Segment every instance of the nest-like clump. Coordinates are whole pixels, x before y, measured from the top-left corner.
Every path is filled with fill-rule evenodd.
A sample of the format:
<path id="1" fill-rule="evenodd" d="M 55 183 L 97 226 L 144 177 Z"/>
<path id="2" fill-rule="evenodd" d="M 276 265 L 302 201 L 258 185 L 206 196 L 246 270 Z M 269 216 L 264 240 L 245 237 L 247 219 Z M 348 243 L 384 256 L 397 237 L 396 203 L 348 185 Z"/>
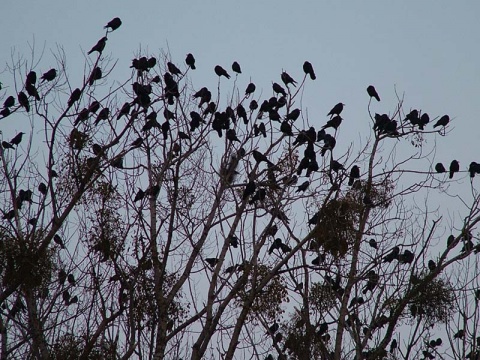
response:
<path id="1" fill-rule="evenodd" d="M 335 306 L 337 298 L 332 286 L 326 284 L 322 284 L 317 282 L 312 284 L 309 294 L 309 299 L 312 306 L 314 308 L 320 313 L 324 313 L 326 312 Z"/>
<path id="2" fill-rule="evenodd" d="M 346 197 L 329 201 L 318 213 L 318 217 L 316 225 L 313 230 L 313 240 L 318 246 L 322 246 L 325 251 L 337 257 L 342 257 L 346 255 L 349 247 L 353 242 L 356 236 L 356 225 L 358 222 L 360 212 L 363 206 L 352 198 Z"/>

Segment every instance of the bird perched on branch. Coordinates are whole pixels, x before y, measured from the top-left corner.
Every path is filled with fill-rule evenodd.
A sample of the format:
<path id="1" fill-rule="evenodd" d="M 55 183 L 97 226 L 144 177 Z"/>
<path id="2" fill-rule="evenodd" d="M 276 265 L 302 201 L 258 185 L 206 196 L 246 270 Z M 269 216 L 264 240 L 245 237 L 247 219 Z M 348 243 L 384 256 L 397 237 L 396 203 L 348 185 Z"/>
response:
<path id="1" fill-rule="evenodd" d="M 109 39 L 106 37 L 102 37 L 90 50 L 87 54 L 90 54 L 96 51 L 100 54 L 101 54 L 105 47 L 106 45 L 106 41 Z"/>
<path id="2" fill-rule="evenodd" d="M 235 73 L 240 74 L 242 73 L 241 68 L 238 62 L 236 61 L 234 61 L 232 65 L 232 69 Z"/>
<path id="3" fill-rule="evenodd" d="M 450 165 L 449 170 L 449 178 L 452 179 L 454 174 L 454 173 L 459 171 L 459 162 L 457 160 L 453 160 Z"/>
<path id="4" fill-rule="evenodd" d="M 367 87 L 367 92 L 370 97 L 374 97 L 377 101 L 380 101 L 380 98 L 374 86 L 372 85 L 371 85 Z"/>
<path id="5" fill-rule="evenodd" d="M 45 81 L 50 81 L 54 80 L 57 75 L 57 73 L 56 69 L 52 68 L 46 72 L 41 76 L 42 82 Z"/>
<path id="6" fill-rule="evenodd" d="M 230 79 L 230 76 L 225 69 L 218 65 L 216 65 L 214 69 L 214 70 L 218 77 L 224 76 L 228 79 Z"/>
<path id="7" fill-rule="evenodd" d="M 344 104 L 342 103 L 337 103 L 330 111 L 327 115 L 333 117 L 335 115 L 340 115 L 343 110 Z"/>
<path id="8" fill-rule="evenodd" d="M 296 87 L 297 81 L 294 80 L 287 72 L 283 71 L 281 75 L 281 78 L 285 85 L 288 86 L 288 84 L 292 84 L 295 88 Z"/>
<path id="9" fill-rule="evenodd" d="M 109 31 L 113 31 L 117 29 L 121 26 L 122 22 L 121 22 L 120 18 L 116 17 L 107 23 L 107 25 L 103 27 L 112 29 Z"/>
<path id="10" fill-rule="evenodd" d="M 303 65 L 303 69 L 305 73 L 305 74 L 310 75 L 311 80 L 315 80 L 316 78 L 316 76 L 313 67 L 311 63 L 307 61 L 305 61 Z"/>
<path id="11" fill-rule="evenodd" d="M 194 70 L 196 69 L 195 64 L 195 60 L 194 56 L 190 53 L 188 54 L 187 55 L 185 61 L 188 66 L 190 66 L 191 69 Z"/>
<path id="12" fill-rule="evenodd" d="M 433 127 L 435 128 L 436 127 L 440 126 L 444 127 L 449 123 L 450 119 L 448 115 L 444 115 L 439 119 Z"/>

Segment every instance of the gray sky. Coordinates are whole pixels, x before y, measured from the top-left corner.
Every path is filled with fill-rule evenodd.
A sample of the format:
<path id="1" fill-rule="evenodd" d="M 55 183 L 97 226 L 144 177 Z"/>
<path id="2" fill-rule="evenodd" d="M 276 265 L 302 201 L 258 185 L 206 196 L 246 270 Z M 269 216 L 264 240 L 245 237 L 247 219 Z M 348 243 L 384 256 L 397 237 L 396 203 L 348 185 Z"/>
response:
<path id="1" fill-rule="evenodd" d="M 229 70 L 234 59 L 240 63 L 244 73 L 237 78 L 240 89 L 244 89 L 251 79 L 263 93 L 262 98 L 271 96 L 271 81 L 280 81 L 280 72 L 285 68 L 297 81 L 303 77 L 302 64 L 306 59 L 312 63 L 317 74 L 317 81 L 308 81 L 302 104 L 310 124 L 318 128 L 327 121 L 326 114 L 338 101 L 347 104 L 343 112 L 344 122 L 340 129 L 340 145 L 346 148 L 351 142 L 368 136 L 371 125 L 367 112 L 368 97 L 365 89 L 370 84 L 374 84 L 382 99 L 380 103 L 372 102 L 373 112 L 393 112 L 396 104 L 395 89 L 405 96 L 405 109 L 419 108 L 429 113 L 431 118 L 447 114 L 454 119 L 450 126 L 451 133 L 446 139 L 438 136 L 437 159 L 447 166 L 453 158 L 459 159 L 463 171 L 473 159 L 480 163 L 480 124 L 477 116 L 480 112 L 480 48 L 480 2 L 424 1 L 303 1 L 298 4 L 290 1 L 244 1 L 240 3 L 231 1 L 143 1 L 135 3 L 109 0 L 95 1 L 8 1 L 2 3 L 0 65 L 10 61 L 12 48 L 29 58 L 29 44 L 35 39 L 37 58 L 45 44 L 46 52 L 36 70 L 40 74 L 56 64 L 51 52 L 58 44 L 64 47 L 70 72 L 80 82 L 85 60 L 89 58 L 86 53 L 104 33 L 103 26 L 116 15 L 122 19 L 123 25 L 110 35 L 105 53 L 120 61 L 110 80 L 122 80 L 129 76 L 131 60 L 141 47 L 155 54 L 168 47 L 174 63 L 184 70 L 186 53 L 193 53 L 197 61 L 197 70 L 190 73 L 195 88 L 215 86 L 218 80 L 212 69 L 217 63 Z M 11 117 L 0 123 L 5 138 L 11 138 L 17 131 L 30 129 L 26 118 L 16 120 Z M 0 80 L 6 86 L 11 83 L 11 75 L 0 72 Z M 222 85 L 230 94 L 233 84 L 233 78 L 228 81 L 222 80 Z"/>
<path id="2" fill-rule="evenodd" d="M 400 94 L 405 93 L 406 107 L 419 107 L 434 117 L 447 113 L 455 119 L 448 144 L 453 144 L 438 152 L 439 159 L 449 163 L 453 151 L 464 169 L 477 153 L 480 161 L 478 136 L 480 127 L 477 116 L 480 112 L 480 72 L 479 49 L 480 39 L 480 2 L 424 1 L 304 1 L 297 4 L 290 1 L 244 1 L 240 3 L 231 1 L 142 1 L 134 3 L 125 1 L 10 1 L 2 3 L 0 63 L 8 62 L 13 48 L 28 56 L 28 43 L 34 39 L 39 50 L 45 45 L 47 50 L 36 72 L 46 71 L 54 61 L 49 49 L 54 49 L 57 43 L 66 48 L 69 70 L 83 72 L 84 53 L 104 34 L 102 27 L 113 17 L 120 16 L 123 26 L 108 37 L 107 52 L 119 59 L 118 74 L 123 74 L 139 47 L 158 53 L 160 48 L 169 48 L 174 62 L 183 68 L 185 55 L 190 51 L 196 56 L 198 70 L 191 73 L 194 84 L 199 87 L 217 82 L 212 68 L 218 63 L 229 69 L 232 61 L 237 60 L 242 66 L 243 74 L 239 80 L 241 89 L 251 79 L 270 97 L 272 80 L 279 81 L 279 74 L 284 68 L 297 80 L 303 76 L 302 65 L 305 60 L 312 62 L 319 80 L 307 84 L 303 105 L 307 108 L 310 124 L 319 126 L 325 122 L 327 112 L 339 101 L 346 102 L 344 136 L 358 140 L 358 132 L 368 126 L 366 109 L 368 101 L 365 87 L 374 83 L 383 101 L 372 108 L 379 112 L 391 112 L 396 104 L 394 85 Z M 2 121 L 0 128 L 9 134 L 10 123 Z M 8 74 L 2 73 L 0 79 L 5 85 L 10 82 Z M 11 134 L 20 129 L 20 124 L 16 123 Z"/>

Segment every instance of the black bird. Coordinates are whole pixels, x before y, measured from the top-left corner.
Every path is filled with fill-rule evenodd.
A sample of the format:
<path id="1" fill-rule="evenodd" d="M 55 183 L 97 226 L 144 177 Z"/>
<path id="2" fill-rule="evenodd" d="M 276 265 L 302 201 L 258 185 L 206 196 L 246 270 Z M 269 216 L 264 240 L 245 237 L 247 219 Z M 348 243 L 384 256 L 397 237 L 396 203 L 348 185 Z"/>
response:
<path id="1" fill-rule="evenodd" d="M 351 168 L 348 185 L 351 186 L 352 186 L 355 180 L 360 178 L 360 170 L 358 166 L 356 165 L 355 165 Z"/>
<path id="2" fill-rule="evenodd" d="M 252 100 L 249 105 L 249 109 L 252 111 L 256 110 L 258 108 L 258 104 L 256 100 Z"/>
<path id="3" fill-rule="evenodd" d="M 236 235 L 232 235 L 229 239 L 229 245 L 230 245 L 235 248 L 238 248 L 239 243 L 239 239 Z"/>
<path id="4" fill-rule="evenodd" d="M 98 101 L 94 101 L 89 105 L 88 110 L 91 113 L 96 113 L 98 111 L 100 107 L 100 103 Z"/>
<path id="5" fill-rule="evenodd" d="M 74 103 L 80 99 L 81 94 L 81 90 L 79 88 L 75 88 L 77 89 L 74 89 L 67 103 L 67 104 L 70 108 Z"/>
<path id="6" fill-rule="evenodd" d="M 248 120 L 246 111 L 242 104 L 238 104 L 238 105 L 236 109 L 238 117 L 243 119 L 244 124 L 248 124 Z"/>
<path id="7" fill-rule="evenodd" d="M 238 138 L 234 129 L 228 129 L 226 132 L 226 138 L 230 141 L 235 141 L 240 142 L 240 140 Z"/>
<path id="8" fill-rule="evenodd" d="M 303 69 L 305 73 L 306 74 L 310 75 L 311 80 L 315 80 L 316 78 L 316 76 L 313 67 L 311 63 L 307 61 L 305 61 L 303 65 Z"/>
<path id="9" fill-rule="evenodd" d="M 412 109 L 409 114 L 408 113 L 405 119 L 405 120 L 409 120 L 412 125 L 418 125 L 420 121 L 419 117 L 419 113 L 417 109 Z"/>
<path id="10" fill-rule="evenodd" d="M 214 69 L 214 70 L 218 77 L 224 76 L 228 79 L 230 79 L 230 76 L 225 69 L 218 65 L 216 65 Z"/>
<path id="11" fill-rule="evenodd" d="M 9 142 L 5 141 L 2 141 L 2 147 L 5 149 L 14 149 L 14 145 L 13 147 Z"/>
<path id="12" fill-rule="evenodd" d="M 40 99 L 40 97 L 38 92 L 36 88 L 33 84 L 27 83 L 25 87 L 25 91 L 26 90 L 28 95 L 34 97 L 38 102 Z"/>
<path id="13" fill-rule="evenodd" d="M 108 108 L 103 108 L 99 113 L 95 121 L 95 125 L 98 125 L 101 120 L 107 120 L 110 113 L 110 109 Z"/>
<path id="14" fill-rule="evenodd" d="M 108 28 L 112 29 L 109 31 L 113 31 L 117 29 L 121 26 L 122 22 L 121 22 L 120 18 L 116 17 L 115 18 L 108 22 L 106 26 L 104 26 L 104 28 Z"/>
<path id="15" fill-rule="evenodd" d="M 398 346 L 397 341 L 396 339 L 393 339 L 390 345 L 390 353 L 393 353 L 397 347 Z"/>
<path id="16" fill-rule="evenodd" d="M 380 279 L 379 275 L 373 270 L 370 270 L 367 275 L 367 283 L 362 291 L 363 294 L 365 294 L 369 291 L 373 291 L 378 284 L 378 283 Z"/>
<path id="17" fill-rule="evenodd" d="M 369 243 L 369 246 L 375 249 L 378 249 L 377 243 L 375 239 L 371 238 L 368 243 Z"/>
<path id="18" fill-rule="evenodd" d="M 292 131 L 292 127 L 289 122 L 285 120 L 285 121 L 282 122 L 280 127 L 280 131 L 285 134 L 289 136 L 293 136 L 294 135 Z"/>
<path id="19" fill-rule="evenodd" d="M 17 134 L 10 142 L 10 144 L 18 146 L 22 140 L 22 138 L 25 133 L 21 132 Z"/>
<path id="20" fill-rule="evenodd" d="M 450 165 L 449 170 L 449 178 L 452 179 L 454 174 L 454 173 L 459 171 L 459 162 L 457 160 L 453 160 Z"/>
<path id="21" fill-rule="evenodd" d="M 479 164 L 475 162 L 471 162 L 468 169 L 471 178 L 475 177 L 476 172 L 477 174 L 480 173 L 480 164 Z"/>
<path id="22" fill-rule="evenodd" d="M 303 192 L 307 189 L 310 184 L 310 182 L 308 181 L 306 181 L 300 185 L 297 189 L 296 192 L 301 192 L 299 191 Z"/>
<path id="23" fill-rule="evenodd" d="M 449 235 L 449 237 L 447 239 L 447 247 L 449 247 L 453 244 L 455 240 L 455 236 L 453 235 Z"/>
<path id="24" fill-rule="evenodd" d="M 127 103 L 124 103 L 117 117 L 117 121 L 118 120 L 124 115 L 128 115 L 130 111 L 131 107 L 130 103 L 129 102 L 125 102 Z"/>
<path id="25" fill-rule="evenodd" d="M 367 92 L 370 97 L 374 97 L 377 101 L 380 101 L 380 98 L 374 86 L 373 85 L 369 85 L 367 88 Z"/>
<path id="26" fill-rule="evenodd" d="M 238 62 L 234 61 L 232 65 L 232 70 L 236 73 L 240 74 L 242 73 L 241 68 Z"/>
<path id="27" fill-rule="evenodd" d="M 443 126 L 444 127 L 449 123 L 450 119 L 448 115 L 444 115 L 439 119 L 433 127 Z"/>
<path id="28" fill-rule="evenodd" d="M 296 121 L 300 115 L 301 110 L 297 108 L 293 110 L 288 114 L 287 113 L 286 119 L 289 120 Z"/>
<path id="29" fill-rule="evenodd" d="M 424 126 L 428 124 L 430 120 L 429 117 L 430 116 L 426 113 L 423 113 L 418 121 L 419 128 L 420 130 L 424 130 Z"/>
<path id="30" fill-rule="evenodd" d="M 414 254 L 410 251 L 407 249 L 406 249 L 403 254 L 399 255 L 398 261 L 402 264 L 412 263 L 414 259 Z"/>
<path id="31" fill-rule="evenodd" d="M 457 339 L 463 339 L 464 335 L 465 335 L 465 331 L 463 329 L 459 329 L 461 330 L 458 330 L 458 332 L 454 334 L 453 338 L 455 339 L 459 338 Z"/>
<path id="32" fill-rule="evenodd" d="M 47 187 L 43 182 L 39 184 L 38 189 L 43 195 L 46 195 L 47 193 Z"/>
<path id="33" fill-rule="evenodd" d="M 141 137 L 139 137 L 130 144 L 131 148 L 136 148 L 140 147 L 143 143 L 143 138 Z"/>
<path id="34" fill-rule="evenodd" d="M 246 90 L 245 91 L 245 95 L 247 96 L 254 92 L 256 89 L 256 87 L 254 83 L 249 83 L 247 86 Z"/>
<path id="35" fill-rule="evenodd" d="M 141 201 L 145 196 L 145 192 L 141 189 L 139 187 L 138 191 L 135 196 L 134 201 L 134 202 Z"/>
<path id="36" fill-rule="evenodd" d="M 65 270 L 62 269 L 58 271 L 58 280 L 60 285 L 64 285 L 64 284 L 67 279 L 67 272 L 66 274 Z"/>
<path id="37" fill-rule="evenodd" d="M 116 167 L 114 168 L 122 169 L 124 168 L 123 163 L 123 157 L 119 157 L 115 159 L 114 159 L 110 162 L 111 166 Z"/>
<path id="38" fill-rule="evenodd" d="M 54 234 L 53 241 L 57 244 L 63 249 L 65 248 L 64 242 L 63 241 L 59 235 L 57 233 L 55 236 Z"/>
<path id="39" fill-rule="evenodd" d="M 191 67 L 192 70 L 194 70 L 196 69 L 195 64 L 195 60 L 194 56 L 190 53 L 188 54 L 187 55 L 185 61 L 187 65 Z"/>
<path id="40" fill-rule="evenodd" d="M 256 185 L 254 181 L 252 180 L 250 180 L 247 184 L 243 193 L 242 198 L 244 200 L 248 198 L 248 196 L 252 195 L 254 194 L 256 189 Z"/>
<path id="41" fill-rule="evenodd" d="M 57 75 L 57 73 L 56 69 L 52 68 L 46 72 L 41 76 L 42 82 L 45 81 L 50 81 L 54 80 Z"/>
<path id="42" fill-rule="evenodd" d="M 436 269 L 436 265 L 435 261 L 431 260 L 429 260 L 428 263 L 428 268 L 430 271 L 434 271 Z"/>
<path id="43" fill-rule="evenodd" d="M 273 163 L 267 159 L 266 155 L 265 155 L 256 150 L 254 150 L 253 149 L 252 154 L 256 162 L 259 163 L 263 161 L 271 165 L 273 165 Z"/>
<path id="44" fill-rule="evenodd" d="M 171 62 L 167 62 L 167 65 L 168 71 L 174 75 L 182 75 L 182 73 L 180 69 L 175 65 Z"/>
<path id="45" fill-rule="evenodd" d="M 332 159 L 330 163 L 330 166 L 331 170 L 337 172 L 341 170 L 345 170 L 344 165 L 340 163 L 337 161 Z"/>
<path id="46" fill-rule="evenodd" d="M 274 92 L 278 94 L 279 93 L 285 96 L 287 96 L 287 94 L 285 90 L 281 85 L 277 83 L 273 83 L 272 87 Z"/>
<path id="47" fill-rule="evenodd" d="M 340 115 L 343 110 L 344 104 L 342 103 L 338 103 L 333 107 L 327 115 L 333 117 L 335 115 Z"/>
<path id="48" fill-rule="evenodd" d="M 161 129 L 164 139 L 167 139 L 169 130 L 170 130 L 170 124 L 168 120 L 161 124 Z"/>
<path id="49" fill-rule="evenodd" d="M 30 71 L 27 75 L 26 80 L 26 84 L 30 84 L 34 85 L 35 84 L 37 79 L 37 75 L 35 71 Z"/>
<path id="50" fill-rule="evenodd" d="M 280 121 L 280 117 L 281 118 L 278 112 L 277 111 L 272 109 L 272 110 L 269 111 L 269 119 L 273 121 Z"/>
<path id="51" fill-rule="evenodd" d="M 336 130 L 337 130 L 341 123 L 343 119 L 339 116 L 338 115 L 336 116 L 327 121 L 326 125 L 323 126 L 322 129 L 325 129 L 330 127 L 335 129 Z"/>
<path id="52" fill-rule="evenodd" d="M 394 259 L 398 260 L 399 259 L 400 249 L 398 246 L 395 246 L 390 253 L 386 255 L 383 259 L 383 262 L 389 262 L 389 263 L 393 261 Z"/>
<path id="53" fill-rule="evenodd" d="M 4 102 L 3 106 L 4 108 L 8 108 L 14 106 L 15 102 L 15 98 L 13 96 L 9 96 Z"/>
<path id="54" fill-rule="evenodd" d="M 102 73 L 101 68 L 97 66 L 93 69 L 88 81 L 90 86 L 92 86 L 96 80 L 98 80 L 102 78 Z"/>
<path id="55" fill-rule="evenodd" d="M 10 112 L 9 108 L 5 108 L 7 107 L 3 108 L 0 112 L 0 115 L 4 118 L 10 115 L 11 114 L 11 110 Z"/>
<path id="56" fill-rule="evenodd" d="M 106 45 L 107 37 L 102 37 L 91 49 L 87 54 L 91 54 L 91 53 L 96 51 L 101 54 L 104 49 Z"/>
<path id="57" fill-rule="evenodd" d="M 209 265 L 209 266 L 213 268 L 218 262 L 220 260 L 217 258 L 206 258 L 205 260 Z"/>
<path id="58" fill-rule="evenodd" d="M 75 285 L 76 281 L 75 282 L 75 278 L 73 274 L 68 274 L 67 279 L 70 285 Z"/>
<path id="59" fill-rule="evenodd" d="M 446 170 L 442 163 L 438 163 L 435 165 L 435 169 L 437 173 L 442 173 L 446 172 Z"/>
<path id="60" fill-rule="evenodd" d="M 288 84 L 292 84 L 295 88 L 297 83 L 287 72 L 283 71 L 281 75 L 281 78 L 285 85 L 288 86 Z"/>
<path id="61" fill-rule="evenodd" d="M 256 124 L 254 126 L 255 136 L 258 136 L 260 133 L 265 138 L 267 137 L 265 124 L 262 121 L 258 126 L 258 128 Z"/>
<path id="62" fill-rule="evenodd" d="M 273 323 L 274 324 L 270 326 L 268 330 L 268 334 L 273 335 L 279 330 L 279 325 L 276 321 Z"/>
<path id="63" fill-rule="evenodd" d="M 23 92 L 19 92 L 18 95 L 18 100 L 20 105 L 24 107 L 27 112 L 31 111 L 30 110 L 30 107 L 27 95 Z"/>

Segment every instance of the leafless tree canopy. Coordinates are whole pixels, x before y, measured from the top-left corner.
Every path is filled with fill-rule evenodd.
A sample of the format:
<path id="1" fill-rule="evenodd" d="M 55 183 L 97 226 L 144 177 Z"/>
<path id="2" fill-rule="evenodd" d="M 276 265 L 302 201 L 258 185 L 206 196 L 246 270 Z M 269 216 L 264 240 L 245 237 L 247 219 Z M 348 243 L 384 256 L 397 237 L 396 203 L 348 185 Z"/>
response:
<path id="1" fill-rule="evenodd" d="M 256 84 L 244 78 L 239 64 L 200 68 L 191 53 L 184 59 L 173 59 L 170 54 L 139 54 L 132 62 L 130 78 L 115 79 L 116 64 L 109 52 L 107 40 L 122 23 L 115 19 L 108 23 L 107 32 L 87 53 L 84 69 L 67 68 L 63 51 L 58 48 L 54 64 L 20 58 L 7 63 L 11 81 L 0 90 L 1 167 L 0 186 L 0 359 L 480 359 L 478 252 L 479 197 L 476 188 L 480 167 L 473 159 L 469 167 L 447 158 L 444 166 L 435 162 L 435 146 L 456 135 L 450 131 L 450 117 L 407 108 L 401 95 L 389 114 L 377 114 L 372 110 L 381 97 L 373 86 L 360 94 L 369 110 L 354 119 L 368 123 L 370 131 L 360 135 L 357 143 L 345 144 L 341 131 L 350 121 L 341 102 L 319 114 L 309 114 L 301 105 L 305 84 L 317 79 L 311 62 L 282 73 L 269 84 Z M 216 89 L 191 82 L 190 72 L 199 71 L 219 80 Z M 454 184 L 461 178 L 470 192 L 456 194 Z M 456 204 L 460 211 L 450 213 L 445 204 Z M 5 127 L 24 129 L 10 136 Z M 85 73 L 81 82 L 71 80 L 80 72 Z"/>

